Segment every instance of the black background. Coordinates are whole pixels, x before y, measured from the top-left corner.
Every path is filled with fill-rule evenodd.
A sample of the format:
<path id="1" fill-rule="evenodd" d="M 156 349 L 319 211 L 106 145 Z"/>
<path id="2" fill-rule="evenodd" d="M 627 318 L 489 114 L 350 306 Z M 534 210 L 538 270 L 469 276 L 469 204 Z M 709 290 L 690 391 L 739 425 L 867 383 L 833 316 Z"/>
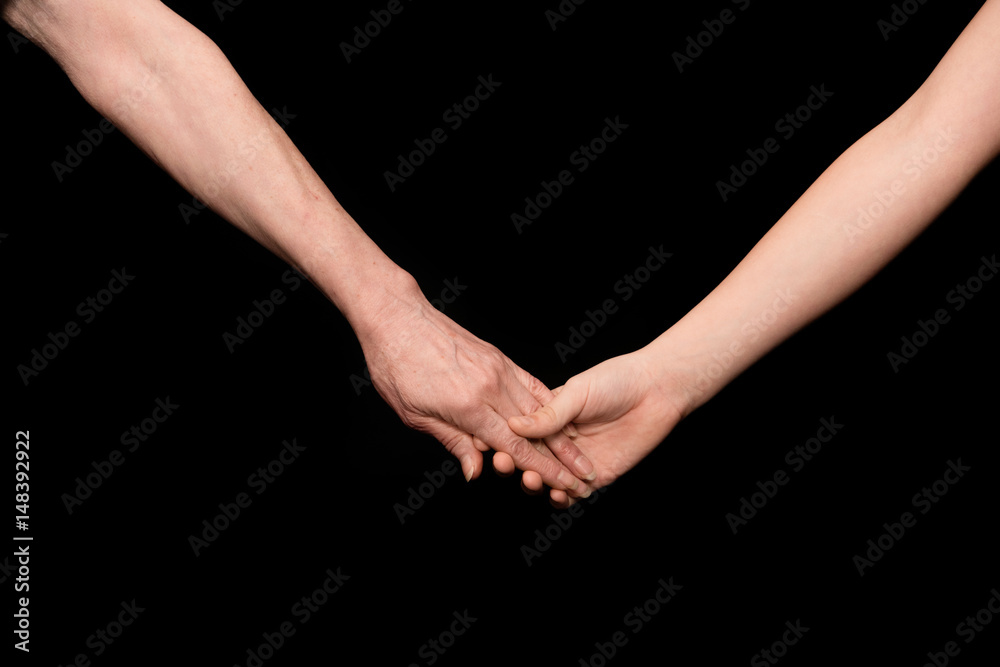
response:
<path id="1" fill-rule="evenodd" d="M 4 209 L 0 245 L 4 300 L 4 433 L 12 450 L 15 430 L 31 431 L 31 664 L 69 664 L 82 652 L 98 664 L 238 664 L 285 620 L 298 630 L 266 665 L 350 661 L 359 650 L 372 665 L 430 664 L 419 649 L 466 609 L 477 620 L 435 664 L 580 664 L 620 630 L 629 638 L 609 664 L 746 664 L 797 619 L 810 629 L 781 664 L 920 664 L 953 639 L 963 648 L 955 664 L 982 664 L 1000 652 L 1000 622 L 987 627 L 968 646 L 954 633 L 958 622 L 981 609 L 1000 580 L 996 554 L 995 316 L 1000 287 L 990 283 L 958 312 L 945 295 L 999 249 L 994 199 L 997 165 L 987 168 L 926 233 L 862 290 L 768 356 L 678 427 L 664 445 L 585 510 L 529 567 L 520 550 L 555 520 L 550 505 L 489 472 L 470 485 L 454 474 L 402 526 L 394 508 L 450 457 L 432 438 L 407 430 L 371 387 L 354 388 L 365 360 L 344 318 L 311 285 L 292 291 L 281 281 L 287 266 L 207 210 L 185 222 L 178 207 L 192 198 L 115 131 L 60 182 L 50 166 L 101 122 L 45 53 L 30 45 L 11 46 L 3 28 Z M 557 3 L 411 3 L 349 64 L 337 46 L 385 3 L 341 2 L 330 7 L 249 0 L 224 13 L 205 0 L 167 3 L 220 45 L 263 106 L 295 114 L 286 130 L 341 202 L 388 255 L 416 277 L 430 299 L 455 277 L 468 288 L 444 312 L 553 387 L 599 361 L 643 346 L 703 298 L 839 153 L 895 109 L 916 89 L 977 10 L 979 2 L 927 2 L 887 41 L 876 24 L 893 12 L 889 3 L 752 2 L 747 10 L 721 1 L 665 7 L 591 0 L 553 31 L 543 14 Z M 774 131 L 774 123 L 822 84 L 835 95 L 725 204 L 714 184 Z M 831 415 L 845 428 L 734 537 L 725 518 Z M 569 163 L 569 154 L 598 134 L 608 116 L 629 127 L 534 223 L 518 233 L 509 217 Z M 564 364 L 554 347 L 661 243 L 674 257 Z M 861 578 L 852 560 L 958 457 L 972 470 Z M 136 279 L 26 387 L 16 370 L 93 295 L 123 266 Z M 292 437 L 307 449 L 197 558 L 188 543 Z M 181 407 L 70 515 L 62 499 L 165 397 Z M 221 336 L 277 287 L 289 300 L 231 355 Z M 382 173 L 439 126 L 450 138 L 392 193 Z M 953 319 L 896 374 L 885 357 L 940 307 Z M 681 74 L 670 56 L 728 6 L 738 18 Z M 440 115 L 490 73 L 503 84 L 459 129 L 447 128 Z M 307 624 L 299 625 L 290 608 L 338 568 L 351 578 Z M 98 657 L 86 641 L 132 598 L 147 611 Z M 669 577 L 684 588 L 635 635 L 623 618 Z"/>

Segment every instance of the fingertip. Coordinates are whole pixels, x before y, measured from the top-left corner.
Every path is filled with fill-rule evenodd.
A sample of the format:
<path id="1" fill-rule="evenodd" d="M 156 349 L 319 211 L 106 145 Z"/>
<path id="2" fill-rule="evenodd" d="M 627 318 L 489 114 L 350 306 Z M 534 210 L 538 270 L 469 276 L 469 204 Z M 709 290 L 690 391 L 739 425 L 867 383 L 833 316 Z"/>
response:
<path id="1" fill-rule="evenodd" d="M 533 495 L 539 493 L 543 487 L 543 481 L 540 475 L 534 471 L 525 471 L 522 476 L 522 486 L 525 488 L 526 492 L 530 491 Z"/>
<path id="2" fill-rule="evenodd" d="M 575 460 L 574 465 L 584 481 L 592 481 L 596 479 L 597 475 L 596 469 L 591 461 L 585 455 L 581 453 L 579 457 Z"/>
<path id="3" fill-rule="evenodd" d="M 527 472 L 522 476 L 521 487 L 526 494 L 534 496 L 539 495 L 542 491 L 542 487 L 540 478 L 537 478 L 538 484 L 529 472 Z"/>
<path id="4" fill-rule="evenodd" d="M 570 506 L 571 503 L 568 495 L 564 491 L 556 489 L 550 489 L 550 504 L 557 509 L 564 509 Z"/>
<path id="5" fill-rule="evenodd" d="M 580 480 L 567 470 L 564 469 L 559 472 L 557 479 L 559 484 L 560 484 L 569 492 L 579 492 L 581 489 L 581 484 Z"/>
<path id="6" fill-rule="evenodd" d="M 510 476 L 515 471 L 515 466 L 512 458 L 506 452 L 496 452 L 493 457 L 493 466 L 497 474 L 502 477 Z"/>

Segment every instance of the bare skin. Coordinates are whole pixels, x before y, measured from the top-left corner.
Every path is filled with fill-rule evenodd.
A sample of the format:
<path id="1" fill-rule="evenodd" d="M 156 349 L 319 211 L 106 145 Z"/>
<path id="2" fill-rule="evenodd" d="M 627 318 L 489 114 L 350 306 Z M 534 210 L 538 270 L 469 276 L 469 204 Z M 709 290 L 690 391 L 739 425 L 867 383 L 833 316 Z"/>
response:
<path id="1" fill-rule="evenodd" d="M 570 379 L 554 399 L 530 416 L 509 418 L 511 428 L 524 437 L 543 437 L 573 423 L 580 434 L 574 441 L 597 465 L 598 477 L 588 485 L 594 489 L 614 481 L 654 449 L 682 418 L 701 406 L 758 359 L 862 286 L 922 232 L 1000 151 L 1000 0 L 988 0 L 923 84 L 906 103 L 837 158 L 732 271 L 702 302 L 646 347 L 602 363 Z M 505 454 L 496 453 L 493 466 L 502 474 L 512 474 L 515 465 Z M 544 482 L 531 472 L 525 472 L 521 484 L 528 492 L 540 492 Z M 554 505 L 566 506 L 573 500 L 559 489 L 549 490 Z M 865 219 L 859 210 L 871 212 Z"/>
<path id="2" fill-rule="evenodd" d="M 0 0 L 0 12 L 6 21 L 52 56 L 86 100 L 195 197 L 308 277 L 345 315 L 361 343 L 375 388 L 407 425 L 436 437 L 459 459 L 467 480 L 477 477 L 483 469 L 483 450 L 505 451 L 522 469 L 537 471 L 548 485 L 575 496 L 590 494 L 580 480 L 593 476 L 593 467 L 569 438 L 558 433 L 536 446 L 509 429 L 506 418 L 531 412 L 552 398 L 550 391 L 492 346 L 476 337 L 432 307 L 410 275 L 391 261 L 371 240 L 344 209 L 280 127 L 259 104 L 214 42 L 157 0 Z"/>

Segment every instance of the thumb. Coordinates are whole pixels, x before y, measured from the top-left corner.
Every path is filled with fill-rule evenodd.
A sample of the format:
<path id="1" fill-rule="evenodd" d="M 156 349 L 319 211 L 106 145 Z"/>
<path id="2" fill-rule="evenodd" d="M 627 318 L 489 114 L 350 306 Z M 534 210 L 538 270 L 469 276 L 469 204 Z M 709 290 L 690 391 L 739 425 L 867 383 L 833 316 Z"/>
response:
<path id="1" fill-rule="evenodd" d="M 531 438 L 541 438 L 558 433 L 569 423 L 576 419 L 583 409 L 586 403 L 588 390 L 585 383 L 568 382 L 561 390 L 557 392 L 553 400 L 529 415 L 512 417 L 508 419 L 508 424 L 513 431 L 522 437 Z"/>
<path id="2" fill-rule="evenodd" d="M 441 442 L 451 454 L 459 460 L 464 478 L 468 481 L 478 477 L 483 468 L 482 461 L 483 461 L 482 452 L 477 448 L 473 437 L 446 423 L 439 423 L 428 429 L 429 433 Z"/>
<path id="3" fill-rule="evenodd" d="M 454 456 L 459 459 L 463 475 L 468 482 L 477 477 L 483 468 L 482 461 L 483 460 L 482 453 L 472 444 L 470 437 L 470 442 L 464 442 L 449 449 Z"/>

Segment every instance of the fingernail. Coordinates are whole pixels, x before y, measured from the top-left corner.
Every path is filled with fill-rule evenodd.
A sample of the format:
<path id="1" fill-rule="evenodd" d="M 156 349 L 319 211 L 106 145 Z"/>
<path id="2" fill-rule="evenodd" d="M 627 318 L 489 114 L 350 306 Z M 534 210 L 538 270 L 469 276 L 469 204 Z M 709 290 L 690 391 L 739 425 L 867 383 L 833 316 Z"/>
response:
<path id="1" fill-rule="evenodd" d="M 475 466 L 471 458 L 467 457 L 462 459 L 461 464 L 467 482 L 471 481 L 473 475 L 475 471 Z"/>
<path id="2" fill-rule="evenodd" d="M 586 456 L 581 454 L 575 461 L 574 464 L 577 470 L 585 480 L 590 481 L 596 479 L 596 471 L 593 465 Z"/>
<path id="3" fill-rule="evenodd" d="M 589 486 L 585 486 L 583 492 L 581 492 L 581 498 L 586 499 L 590 497 L 592 493 L 592 492 Z"/>
<path id="4" fill-rule="evenodd" d="M 579 434 L 575 426 L 571 421 L 564 426 L 563 430 L 568 437 L 575 439 Z"/>
<path id="5" fill-rule="evenodd" d="M 559 472 L 558 481 L 569 490 L 576 490 L 579 486 L 580 482 L 577 478 L 567 471 L 566 470 Z"/>

